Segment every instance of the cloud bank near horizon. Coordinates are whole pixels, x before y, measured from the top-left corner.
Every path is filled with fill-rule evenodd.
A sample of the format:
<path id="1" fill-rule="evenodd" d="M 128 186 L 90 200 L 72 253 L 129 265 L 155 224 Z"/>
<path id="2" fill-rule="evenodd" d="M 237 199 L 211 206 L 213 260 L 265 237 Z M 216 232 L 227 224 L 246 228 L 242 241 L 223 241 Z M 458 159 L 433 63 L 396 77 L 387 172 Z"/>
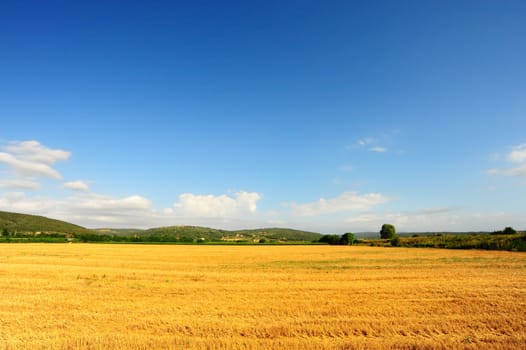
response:
<path id="1" fill-rule="evenodd" d="M 394 223 L 400 231 L 416 231 L 441 230 L 457 231 L 466 230 L 493 230 L 514 221 L 526 228 L 526 219 L 518 220 L 513 213 L 469 212 L 453 207 L 425 208 L 411 211 L 395 210 L 383 207 L 396 201 L 392 197 L 380 192 L 362 193 L 354 191 L 346 191 L 332 197 L 306 202 L 291 201 L 273 209 L 260 209 L 264 194 L 253 191 L 240 191 L 218 194 L 183 193 L 176 196 L 172 206 L 158 209 L 146 196 L 135 193 L 122 196 L 112 196 L 95 192 L 90 187 L 91 181 L 80 179 L 66 180 L 56 166 L 56 162 L 69 160 L 72 152 L 61 149 L 53 149 L 33 141 L 12 141 L 0 149 L 0 210 L 42 215 L 71 222 L 88 227 L 129 227 L 146 228 L 181 224 L 205 226 L 228 229 L 282 226 L 321 232 L 376 231 L 384 222 Z M 507 162 L 522 167 L 526 166 L 526 143 L 513 148 L 505 157 Z M 511 171 L 519 171 L 514 168 L 506 170 L 500 169 L 487 172 L 504 176 Z M 372 142 L 362 141 L 366 145 Z"/>

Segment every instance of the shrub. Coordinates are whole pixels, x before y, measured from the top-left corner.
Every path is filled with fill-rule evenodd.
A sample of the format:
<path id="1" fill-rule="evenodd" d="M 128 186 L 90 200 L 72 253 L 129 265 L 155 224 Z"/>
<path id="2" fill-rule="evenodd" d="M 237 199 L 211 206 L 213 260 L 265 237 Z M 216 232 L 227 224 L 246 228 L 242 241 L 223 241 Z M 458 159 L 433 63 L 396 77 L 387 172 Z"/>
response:
<path id="1" fill-rule="evenodd" d="M 327 243 L 331 245 L 335 245 L 340 244 L 340 239 L 341 239 L 339 235 L 323 235 L 319 240 L 319 242 Z"/>

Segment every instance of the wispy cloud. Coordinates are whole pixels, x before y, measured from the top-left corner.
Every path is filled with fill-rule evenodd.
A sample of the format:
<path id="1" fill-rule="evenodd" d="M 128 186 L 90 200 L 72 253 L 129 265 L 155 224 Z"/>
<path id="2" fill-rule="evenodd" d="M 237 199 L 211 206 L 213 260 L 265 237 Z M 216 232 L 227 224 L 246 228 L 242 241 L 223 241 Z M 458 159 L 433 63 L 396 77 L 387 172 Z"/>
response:
<path id="1" fill-rule="evenodd" d="M 513 222 L 520 225 L 526 225 L 526 219 L 510 213 L 506 214 L 497 212 L 489 212 L 485 213 L 469 212 L 464 211 L 460 208 L 450 207 L 438 207 L 436 208 L 428 208 L 412 211 L 388 212 L 375 212 L 359 213 L 354 216 L 348 217 L 345 221 L 350 230 L 357 232 L 375 231 L 380 229 L 381 225 L 385 223 L 389 223 L 394 224 L 398 232 L 426 232 L 481 231 L 489 231 L 503 228 Z"/>
<path id="2" fill-rule="evenodd" d="M 490 175 L 498 175 L 510 177 L 519 177 L 526 176 L 526 164 L 523 164 L 523 165 L 512 168 L 504 169 L 496 168 L 488 169 L 487 172 Z"/>
<path id="3" fill-rule="evenodd" d="M 71 153 L 70 152 L 58 149 L 51 149 L 42 145 L 37 141 L 31 140 L 33 141 L 29 141 L 17 142 L 19 141 L 10 142 L 8 146 L 5 147 L 6 150 L 11 153 L 24 160 L 48 164 L 52 164 L 60 160 L 66 160 L 70 157 Z"/>
<path id="4" fill-rule="evenodd" d="M 374 138 L 361 138 L 363 139 L 358 139 L 356 142 L 357 145 L 362 146 L 368 146 L 376 143 L 378 141 Z"/>
<path id="5" fill-rule="evenodd" d="M 0 152 L 0 163 L 6 164 L 12 171 L 21 176 L 34 177 L 48 177 L 57 179 L 61 179 L 62 177 L 60 173 L 47 164 L 39 162 L 25 160 L 8 153 Z"/>
<path id="6" fill-rule="evenodd" d="M 31 190 L 37 189 L 39 186 L 38 182 L 30 180 L 16 179 L 11 179 L 7 180 L 0 180 L 0 188 L 9 189 Z"/>
<path id="7" fill-rule="evenodd" d="M 518 163 L 522 163 L 526 162 L 526 143 L 524 143 L 513 148 L 513 150 L 508 154 L 508 158 L 511 162 Z"/>
<path id="8" fill-rule="evenodd" d="M 129 210 L 131 211 L 136 210 L 142 210 L 151 208 L 151 202 L 146 198 L 139 195 L 133 195 L 121 198 L 115 198 L 108 196 L 91 193 L 85 196 L 75 197 L 80 200 L 73 207 L 89 211 L 96 211 Z"/>
<path id="9" fill-rule="evenodd" d="M 370 147 L 370 151 L 379 153 L 383 153 L 387 152 L 387 148 L 385 147 L 376 146 L 371 148 Z"/>
<path id="10" fill-rule="evenodd" d="M 380 140 L 376 138 L 368 137 L 367 138 L 363 138 L 359 139 L 355 142 L 356 147 L 365 149 L 372 152 L 380 153 L 384 153 L 388 151 L 388 148 L 384 146 Z M 352 147 L 348 147 L 348 149 L 350 148 Z"/>
<path id="11" fill-rule="evenodd" d="M 291 203 L 287 204 L 295 215 L 304 216 L 311 216 L 328 214 L 341 212 L 352 211 L 367 209 L 382 203 L 388 202 L 391 198 L 379 193 L 372 193 L 361 195 L 355 192 L 345 192 L 336 197 L 327 199 L 321 198 L 315 202 L 301 203 L 303 204 Z"/>
<path id="12" fill-rule="evenodd" d="M 76 191 L 88 191 L 89 189 L 89 187 L 87 183 L 83 181 L 79 180 L 77 181 L 65 182 L 63 185 L 64 188 Z"/>
<path id="13" fill-rule="evenodd" d="M 513 147 L 511 151 L 506 155 L 506 160 L 510 163 L 509 165 L 513 164 L 513 166 L 509 166 L 505 168 L 492 168 L 487 170 L 487 174 L 492 175 L 497 175 L 511 177 L 519 177 L 526 176 L 526 142 L 517 146 Z"/>

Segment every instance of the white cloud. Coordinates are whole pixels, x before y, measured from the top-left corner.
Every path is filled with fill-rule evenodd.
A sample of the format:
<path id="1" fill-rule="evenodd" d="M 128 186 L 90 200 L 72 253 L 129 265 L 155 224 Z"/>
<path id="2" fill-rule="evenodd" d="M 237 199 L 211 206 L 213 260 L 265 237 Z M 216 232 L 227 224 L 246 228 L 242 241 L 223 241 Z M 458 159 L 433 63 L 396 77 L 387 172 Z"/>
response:
<path id="1" fill-rule="evenodd" d="M 232 197 L 223 194 L 218 196 L 210 195 L 197 195 L 190 193 L 180 194 L 178 202 L 173 205 L 177 214 L 192 217 L 235 217 L 249 213 L 255 213 L 257 209 L 257 201 L 261 199 L 261 195 L 255 192 L 238 192 Z"/>
<path id="2" fill-rule="evenodd" d="M 62 220 L 93 228 L 100 227 L 126 227 L 145 228 L 176 225 L 180 224 L 205 226 L 228 229 L 256 227 L 266 226 L 266 221 L 261 217 L 254 216 L 257 210 L 256 203 L 262 197 L 256 192 L 239 192 L 232 196 L 223 195 L 213 196 L 186 194 L 179 196 L 180 200 L 174 207 L 155 210 L 149 199 L 139 195 L 134 195 L 117 198 L 85 191 L 76 191 L 71 196 L 61 199 L 44 198 L 36 196 L 29 196 L 22 192 L 14 192 L 0 193 L 0 210 L 40 215 Z"/>
<path id="3" fill-rule="evenodd" d="M 77 181 L 73 181 L 64 183 L 63 186 L 64 188 L 76 191 L 88 191 L 89 187 L 88 184 L 83 181 L 79 180 Z"/>
<path id="4" fill-rule="evenodd" d="M 301 204 L 293 203 L 289 204 L 294 214 L 301 216 L 310 216 L 328 214 L 342 212 L 368 209 L 376 205 L 388 202 L 391 198 L 379 193 L 372 193 L 361 195 L 354 192 L 345 192 L 337 197 L 328 199 L 322 198 L 317 201 Z"/>
<path id="5" fill-rule="evenodd" d="M 352 225 L 359 224 L 368 224 L 378 220 L 377 216 L 373 214 L 361 214 L 347 219 L 346 218 L 345 222 Z"/>
<path id="6" fill-rule="evenodd" d="M 436 208 L 427 208 L 421 209 L 413 213 L 418 216 L 425 215 L 433 215 L 446 213 L 450 213 L 456 211 L 456 209 L 452 207 L 440 207 Z"/>
<path id="7" fill-rule="evenodd" d="M 143 228 L 173 224 L 172 221 L 163 220 L 163 215 L 155 211 L 152 207 L 151 201 L 141 195 L 134 195 L 117 198 L 94 193 L 76 192 L 78 193 L 64 200 L 63 202 L 65 210 L 58 213 L 59 217 L 78 223 L 87 227 L 132 227 Z"/>
<path id="8" fill-rule="evenodd" d="M 53 208 L 53 212 L 66 212 L 79 214 L 92 215 L 95 213 L 98 215 L 115 215 L 120 216 L 135 215 L 137 211 L 146 210 L 150 209 L 151 205 L 150 201 L 142 196 L 136 195 L 120 198 L 115 198 L 103 195 L 92 193 L 71 196 L 64 199 L 53 199 L 37 197 L 28 197 L 24 192 L 6 192 L 0 198 L 0 206 L 4 209 L 11 207 L 25 212 L 36 209 L 38 213 Z"/>
<path id="9" fill-rule="evenodd" d="M 5 164 L 13 172 L 19 176 L 30 178 L 39 177 L 47 177 L 57 179 L 63 178 L 58 171 L 51 167 L 54 163 L 60 160 L 67 160 L 70 156 L 70 152 L 58 149 L 51 149 L 46 147 L 35 141 L 24 141 L 22 142 L 10 142 L 8 146 L 3 147 L 5 152 L 0 152 L 0 163 Z"/>
<path id="10" fill-rule="evenodd" d="M 92 193 L 84 196 L 79 196 L 76 198 L 81 200 L 77 203 L 73 204 L 73 207 L 91 211 L 108 211 L 115 210 L 120 211 L 127 210 L 131 211 L 149 209 L 151 206 L 151 202 L 147 199 L 138 195 L 134 195 L 122 198 L 114 198 L 107 196 Z"/>
<path id="11" fill-rule="evenodd" d="M 526 164 L 523 164 L 523 165 L 507 170 L 504 174 L 507 176 L 526 176 Z"/>
<path id="12" fill-rule="evenodd" d="M 356 144 L 361 148 L 367 148 L 368 151 L 379 153 L 384 153 L 388 151 L 387 147 L 381 146 L 379 141 L 375 138 L 364 138 L 356 140 Z"/>
<path id="13" fill-rule="evenodd" d="M 0 163 L 4 163 L 9 167 L 16 173 L 20 175 L 29 177 L 34 176 L 41 176 L 53 178 L 57 179 L 61 179 L 62 177 L 59 172 L 54 169 L 48 165 L 43 163 L 33 161 L 29 161 L 18 158 L 8 153 L 0 152 Z"/>
<path id="14" fill-rule="evenodd" d="M 487 170 L 487 174 L 492 175 L 498 175 L 510 177 L 519 177 L 526 176 L 526 143 L 513 147 L 512 151 L 507 154 L 506 159 L 511 163 L 515 164 L 515 166 L 508 168 L 493 168 Z"/>
<path id="15" fill-rule="evenodd" d="M 369 150 L 375 152 L 379 153 L 383 153 L 387 152 L 387 148 L 385 147 L 376 146 L 376 147 L 369 148 L 371 149 Z"/>
<path id="16" fill-rule="evenodd" d="M 508 158 L 511 162 L 518 163 L 522 163 L 526 161 L 526 143 L 517 146 L 508 154 Z"/>
<path id="17" fill-rule="evenodd" d="M 472 231 L 491 231 L 504 228 L 505 226 L 526 227 L 526 217 L 511 213 L 506 214 L 495 212 L 480 213 L 472 212 L 466 212 L 458 208 L 447 207 L 443 208 L 428 208 L 414 211 L 398 212 L 376 212 L 362 213 L 348 218 L 344 221 L 347 225 L 347 229 L 356 232 L 378 232 L 384 223 L 389 223 L 394 225 L 398 232 L 449 232 Z"/>
<path id="18" fill-rule="evenodd" d="M 257 203 L 262 197 L 256 192 L 239 192 L 232 195 L 195 195 L 190 193 L 182 194 L 172 208 L 154 209 L 149 199 L 139 195 L 115 197 L 90 192 L 88 183 L 82 180 L 63 182 L 62 187 L 74 191 L 67 198 L 58 198 L 40 197 L 34 194 L 29 195 L 21 191 L 0 192 L 0 210 L 42 215 L 75 223 L 88 227 L 137 227 L 141 228 L 180 224 L 207 225 L 229 227 L 244 227 L 244 223 L 255 228 L 254 217 L 247 215 L 257 213 Z M 39 187 L 38 179 L 43 177 L 61 180 L 61 175 L 53 166 L 56 162 L 69 159 L 71 153 L 60 149 L 51 149 L 35 141 L 24 141 L 22 142 L 11 142 L 0 148 L 0 165 L 5 165 L 5 173 L 9 178 L 0 178 L 0 190 L 33 190 Z"/>
<path id="19" fill-rule="evenodd" d="M 38 188 L 40 186 L 39 185 L 36 181 L 20 179 L 13 179 L 9 180 L 0 180 L 0 188 L 13 189 L 33 190 Z"/>
<path id="20" fill-rule="evenodd" d="M 141 196 L 136 195 L 120 198 L 115 198 L 98 194 L 88 193 L 77 194 L 63 199 L 58 199 L 44 198 L 36 196 L 28 196 L 22 192 L 8 192 L 0 195 L 0 210 L 41 215 L 80 224 L 90 227 L 98 227 L 110 224 L 119 227 L 140 227 L 151 226 L 155 221 L 155 213 L 151 208 L 151 204 L 149 200 Z"/>
<path id="21" fill-rule="evenodd" d="M 520 213 L 472 213 L 453 208 L 431 208 L 408 212 L 384 212 L 373 210 L 372 206 L 388 200 L 385 196 L 377 194 L 358 195 L 353 193 L 345 193 L 335 198 L 297 205 L 295 213 L 305 215 L 293 216 L 290 211 L 275 211 L 261 212 L 254 206 L 261 196 L 257 193 L 243 192 L 230 196 L 226 195 L 210 196 L 186 194 L 186 200 L 178 202 L 178 207 L 155 210 L 148 199 L 139 195 L 120 197 L 113 197 L 87 192 L 74 192 L 70 197 L 55 199 L 27 195 L 22 192 L 0 192 L 0 210 L 19 212 L 40 215 L 67 221 L 91 228 L 102 227 L 122 228 L 127 227 L 144 228 L 185 224 L 227 229 L 254 228 L 258 227 L 279 226 L 310 230 L 325 233 L 362 232 L 377 232 L 383 223 L 393 223 L 399 232 L 434 231 L 463 231 L 496 230 L 510 225 L 518 229 L 526 228 L 526 218 Z M 183 211 L 182 206 L 188 204 L 189 197 L 199 209 Z M 223 210 L 213 206 L 218 202 L 223 204 Z M 340 215 L 329 215 L 341 211 Z M 321 216 L 308 216 L 317 214 Z"/>
<path id="22" fill-rule="evenodd" d="M 373 138 L 364 138 L 356 141 L 356 143 L 360 146 L 365 146 L 370 145 L 376 143 L 376 140 Z"/>
<path id="23" fill-rule="evenodd" d="M 51 214 L 56 206 L 56 201 L 50 199 L 40 198 L 39 197 L 33 198 L 27 198 L 24 192 L 8 192 L 4 193 L 0 196 L 0 210 L 15 212 L 38 214 L 44 215 L 51 212 Z"/>
<path id="24" fill-rule="evenodd" d="M 492 169 L 488 169 L 487 172 L 490 175 L 500 175 L 510 177 L 515 177 L 526 176 L 526 164 L 524 164 L 517 167 L 505 169 L 494 168 Z"/>
<path id="25" fill-rule="evenodd" d="M 174 213 L 174 210 L 171 208 L 164 208 L 162 211 L 163 214 L 166 215 L 170 215 Z"/>
<path id="26" fill-rule="evenodd" d="M 38 141 L 34 141 L 12 142 L 5 149 L 12 154 L 14 154 L 19 158 L 24 160 L 31 161 L 48 164 L 53 164 L 57 161 L 62 160 L 66 160 L 70 157 L 71 153 L 70 152 L 58 149 L 51 149 L 41 145 Z"/>

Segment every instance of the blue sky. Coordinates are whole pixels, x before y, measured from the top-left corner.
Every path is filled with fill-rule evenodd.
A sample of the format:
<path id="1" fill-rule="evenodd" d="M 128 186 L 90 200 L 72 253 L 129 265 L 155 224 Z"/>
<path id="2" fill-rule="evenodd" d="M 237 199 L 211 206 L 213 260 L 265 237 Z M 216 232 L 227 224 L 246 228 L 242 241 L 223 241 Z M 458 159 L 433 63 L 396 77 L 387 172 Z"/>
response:
<path id="1" fill-rule="evenodd" d="M 522 1 L 166 1 L 49 1 L 2 1 L 0 9 L 0 210 L 46 215 L 90 227 L 149 227 L 184 224 L 231 228 L 281 226 L 327 232 L 378 231 L 382 223 L 393 223 L 401 231 L 433 231 L 494 230 L 509 226 L 526 230 L 524 197 L 526 193 L 526 4 Z"/>

